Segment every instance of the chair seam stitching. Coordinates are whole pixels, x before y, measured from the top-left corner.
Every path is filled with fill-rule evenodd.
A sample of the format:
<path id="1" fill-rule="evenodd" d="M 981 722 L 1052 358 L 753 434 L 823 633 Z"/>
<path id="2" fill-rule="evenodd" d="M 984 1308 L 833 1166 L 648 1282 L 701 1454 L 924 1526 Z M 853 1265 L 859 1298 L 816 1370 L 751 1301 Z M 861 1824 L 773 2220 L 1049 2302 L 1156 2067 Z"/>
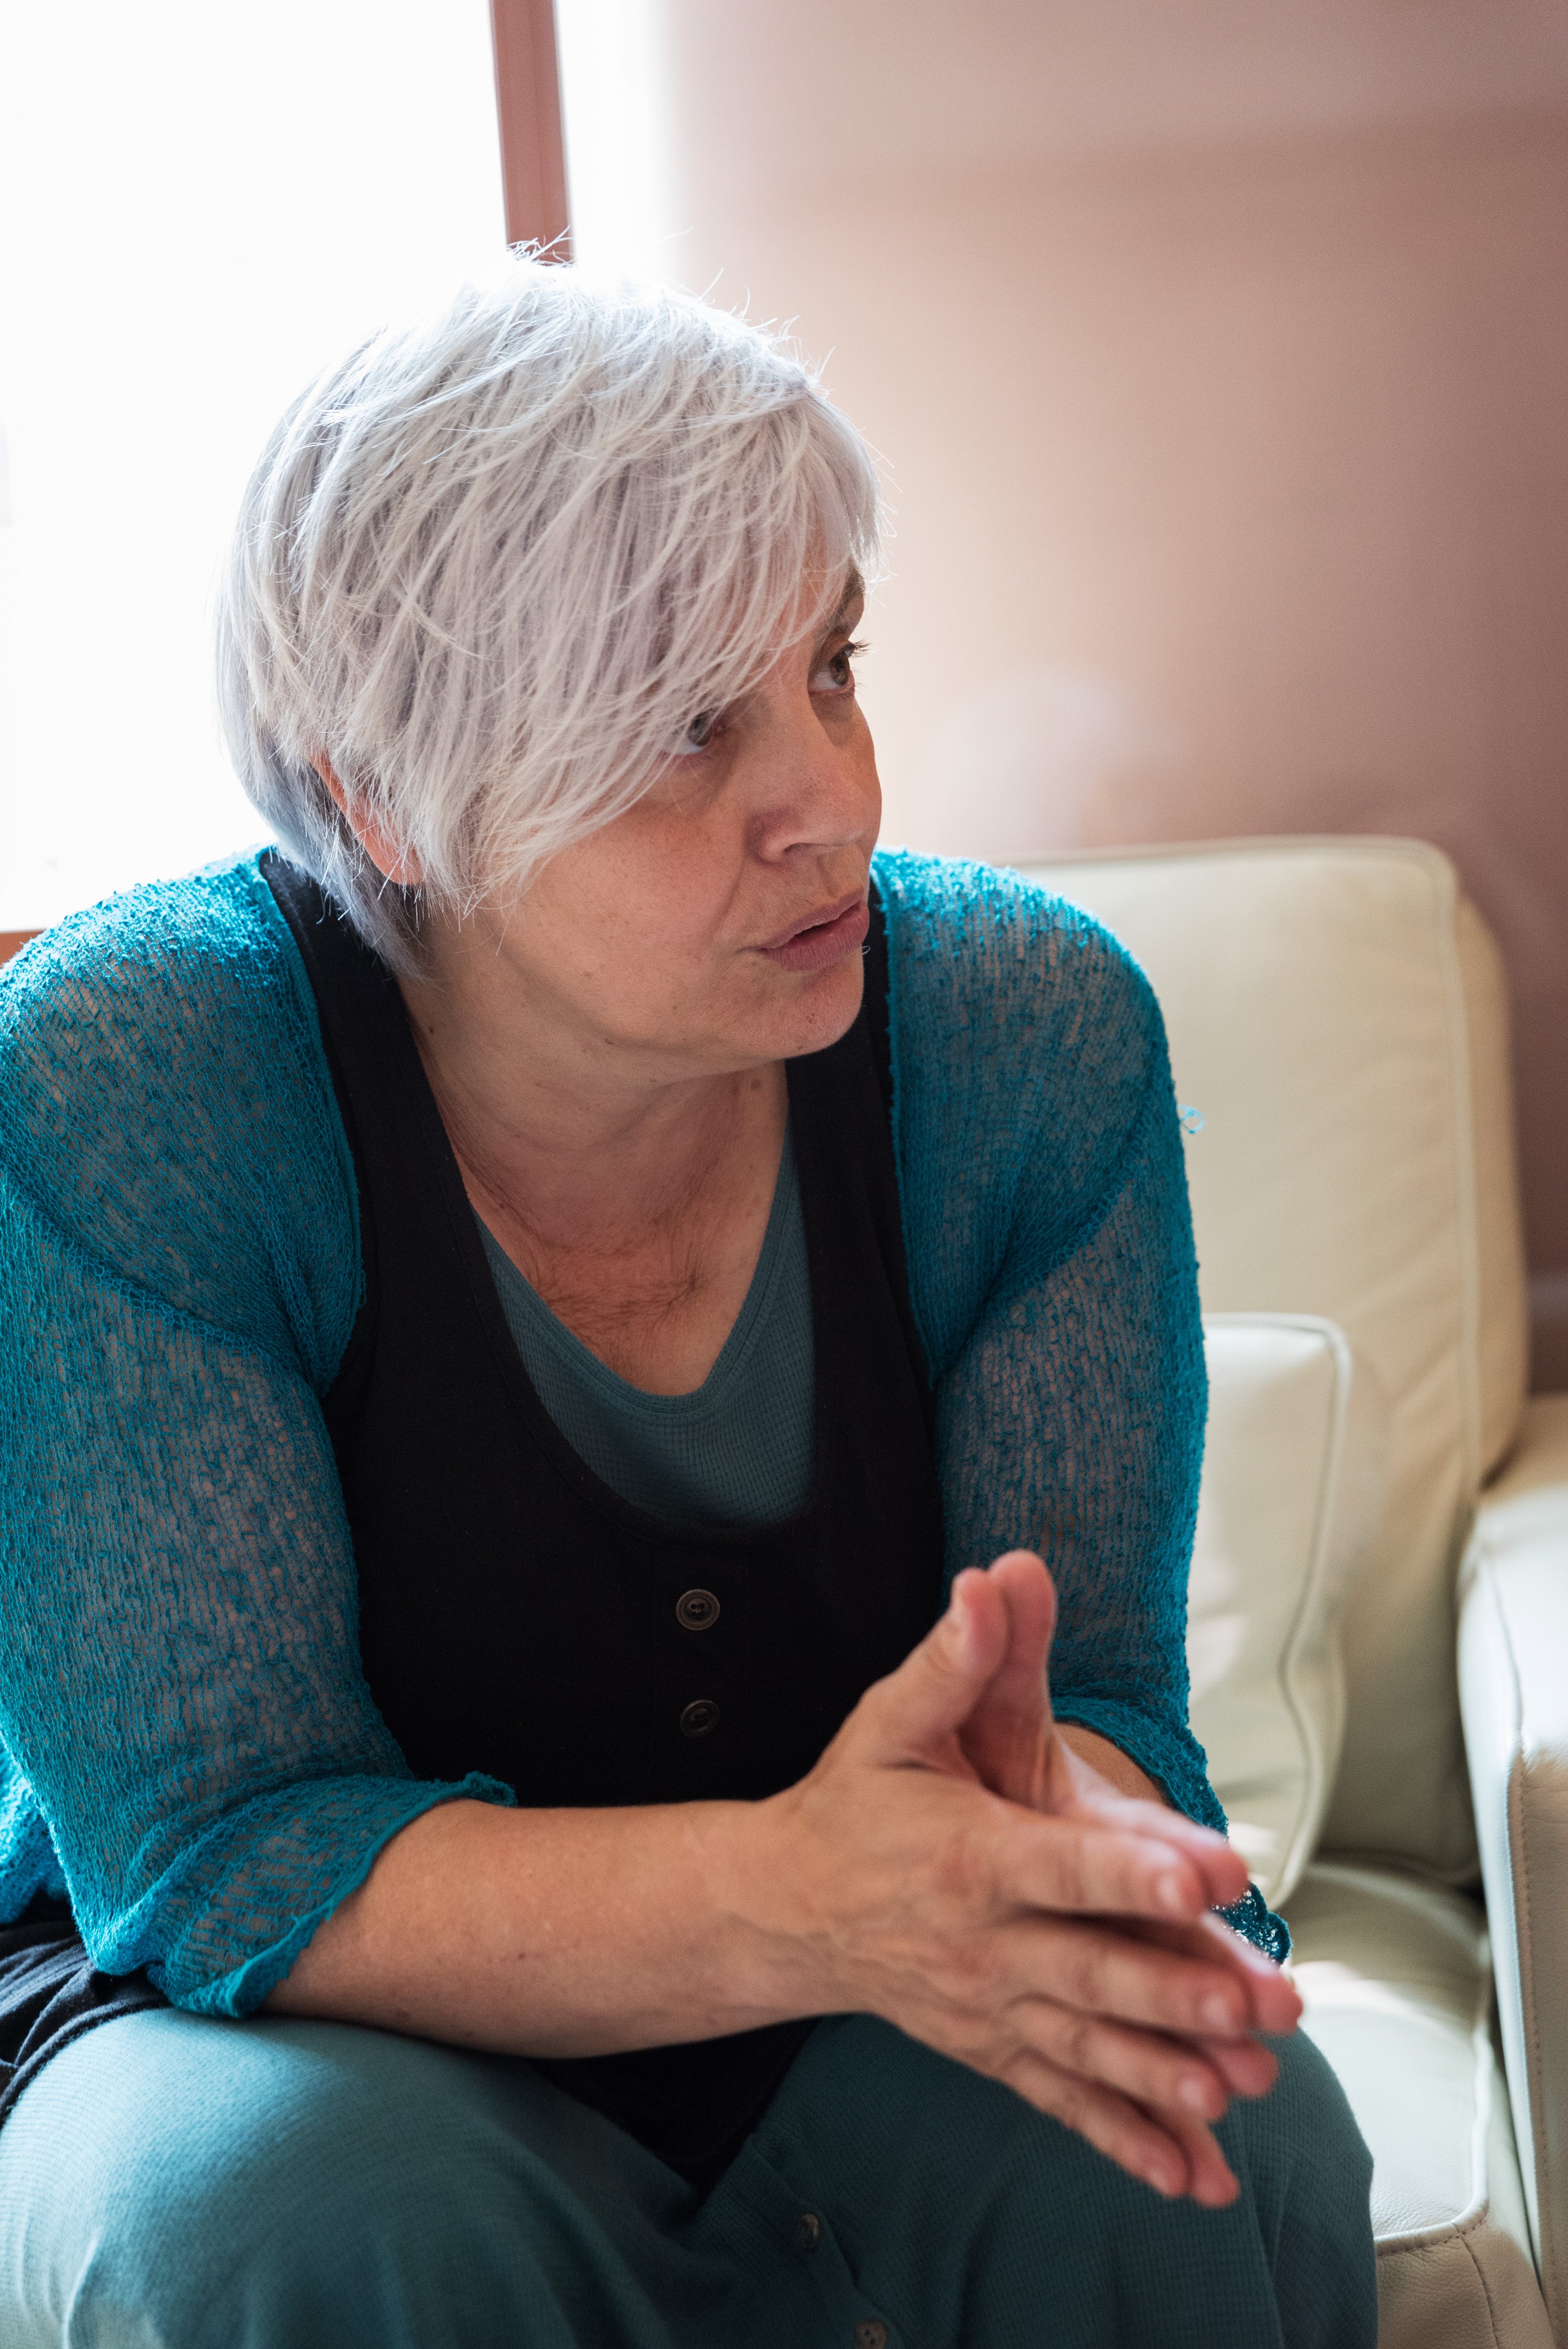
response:
<path id="1" fill-rule="evenodd" d="M 1468 2230 L 1460 2235 L 1459 2239 L 1470 2260 L 1481 2290 L 1488 2314 L 1494 2349 L 1501 2349 L 1502 2338 L 1499 2326 L 1497 2314 L 1484 2271 L 1475 2252 Z"/>

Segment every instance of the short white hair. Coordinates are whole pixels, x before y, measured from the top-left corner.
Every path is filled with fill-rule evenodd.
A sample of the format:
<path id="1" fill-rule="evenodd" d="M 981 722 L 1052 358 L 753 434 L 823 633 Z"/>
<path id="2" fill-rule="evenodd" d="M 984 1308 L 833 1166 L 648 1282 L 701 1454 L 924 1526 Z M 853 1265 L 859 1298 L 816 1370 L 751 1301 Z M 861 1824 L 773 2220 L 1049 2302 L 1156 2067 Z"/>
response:
<path id="1" fill-rule="evenodd" d="M 632 805 L 691 723 L 754 688 L 786 645 L 832 610 L 851 568 L 873 576 L 880 527 L 877 473 L 862 440 L 782 339 L 692 297 L 659 288 L 596 288 L 572 270 L 518 254 L 493 284 L 469 286 L 424 324 L 381 332 L 315 381 L 279 423 L 248 485 L 219 603 L 219 693 L 224 726 L 242 783 L 286 850 L 338 898 L 363 936 L 399 969 L 411 967 L 421 903 L 459 911 L 521 888 L 545 858 Z M 320 756 L 425 875 L 419 890 L 392 888 L 365 854 L 311 761 Z"/>

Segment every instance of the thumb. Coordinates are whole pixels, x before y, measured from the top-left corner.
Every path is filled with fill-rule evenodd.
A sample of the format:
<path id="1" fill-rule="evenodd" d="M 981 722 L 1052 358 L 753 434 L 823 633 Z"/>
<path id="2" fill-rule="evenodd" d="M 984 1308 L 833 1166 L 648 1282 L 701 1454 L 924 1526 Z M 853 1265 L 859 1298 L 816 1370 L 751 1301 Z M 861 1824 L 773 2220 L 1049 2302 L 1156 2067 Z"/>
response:
<path id="1" fill-rule="evenodd" d="M 971 1568 L 954 1578 L 946 1611 L 898 1669 L 866 1692 L 861 1709 L 878 1743 L 899 1758 L 946 1759 L 971 1775 L 957 1746 L 958 1733 L 1007 1651 L 1008 1622 L 1006 1602 L 985 1572 Z"/>
<path id="2" fill-rule="evenodd" d="M 1053 1764 L 1058 1758 L 1047 1668 L 1057 1609 L 1052 1578 L 1040 1557 L 1032 1552 L 1014 1551 L 1001 1556 L 990 1568 L 987 1579 L 1003 1599 L 1008 1630 L 1004 1651 L 962 1733 L 963 1749 L 984 1784 L 1007 1799 L 1037 1810 L 1057 1806 L 1065 1789 L 1053 1783 Z"/>

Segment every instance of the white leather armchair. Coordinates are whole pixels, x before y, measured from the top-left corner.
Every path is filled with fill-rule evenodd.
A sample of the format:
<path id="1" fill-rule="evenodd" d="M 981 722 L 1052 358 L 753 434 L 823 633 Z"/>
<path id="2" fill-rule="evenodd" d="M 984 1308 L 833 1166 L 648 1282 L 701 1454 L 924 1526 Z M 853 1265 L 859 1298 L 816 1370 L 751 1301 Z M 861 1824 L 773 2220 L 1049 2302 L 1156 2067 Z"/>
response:
<path id="1" fill-rule="evenodd" d="M 1568 2338 L 1568 1951 L 1563 1947 L 1568 1911 L 1568 1395 L 1533 1400 L 1513 1456 L 1482 1495 L 1460 1583 L 1460 1675 L 1462 1709 L 1497 1980 L 1497 2007 L 1526 2201 L 1548 2313 L 1558 2339 Z"/>
<path id="2" fill-rule="evenodd" d="M 1336 2067 L 1374 2153 L 1382 2343 L 1398 2349 L 1568 2349 L 1568 1397 L 1526 1400 L 1524 1280 L 1517 1206 L 1505 991 L 1494 944 L 1439 853 L 1417 842 L 1301 839 L 1157 849 L 1059 861 L 1031 874 L 1099 916 L 1135 952 L 1161 996 L 1180 1097 L 1199 1112 L 1187 1149 L 1205 1309 L 1220 1337 L 1230 1317 L 1311 1317 L 1344 1336 L 1362 1410 L 1381 1447 L 1377 1504 L 1313 1637 L 1335 1647 L 1334 1671 L 1279 1675 L 1279 1704 L 1302 1715 L 1301 1834 L 1269 1842 L 1296 1855 L 1272 1887 L 1290 1919 L 1309 2030 Z M 1252 1440 L 1235 1416 L 1212 1445 L 1216 1478 Z M 1261 1543 L 1255 1574 L 1278 1577 L 1281 1558 Z"/>

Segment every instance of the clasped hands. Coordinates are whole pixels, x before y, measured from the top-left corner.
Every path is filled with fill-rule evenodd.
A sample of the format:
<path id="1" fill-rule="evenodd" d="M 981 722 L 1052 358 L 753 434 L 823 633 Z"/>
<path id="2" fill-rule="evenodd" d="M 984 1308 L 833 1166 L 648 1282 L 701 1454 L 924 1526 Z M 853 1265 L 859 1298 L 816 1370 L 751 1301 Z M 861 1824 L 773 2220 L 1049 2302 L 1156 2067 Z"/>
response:
<path id="1" fill-rule="evenodd" d="M 1224 1839 L 1159 1804 L 1124 1796 L 1071 1750 L 1053 1722 L 1046 1670 L 1056 1610 L 1052 1580 L 1038 1557 L 1017 1551 L 955 1578 L 949 1610 L 899 1669 L 868 1691 L 810 1775 L 768 1804 L 777 1833 L 764 1838 L 789 1915 L 783 1934 L 811 2003 L 878 2013 L 934 2048 L 1007 2084 L 1161 2193 L 1220 2208 L 1239 2191 L 1212 2129 L 1233 2095 L 1260 2096 L 1274 2084 L 1275 2059 L 1255 2034 L 1294 2030 L 1301 2000 L 1281 1970 L 1211 1912 L 1246 1893 L 1247 1871 Z"/>

